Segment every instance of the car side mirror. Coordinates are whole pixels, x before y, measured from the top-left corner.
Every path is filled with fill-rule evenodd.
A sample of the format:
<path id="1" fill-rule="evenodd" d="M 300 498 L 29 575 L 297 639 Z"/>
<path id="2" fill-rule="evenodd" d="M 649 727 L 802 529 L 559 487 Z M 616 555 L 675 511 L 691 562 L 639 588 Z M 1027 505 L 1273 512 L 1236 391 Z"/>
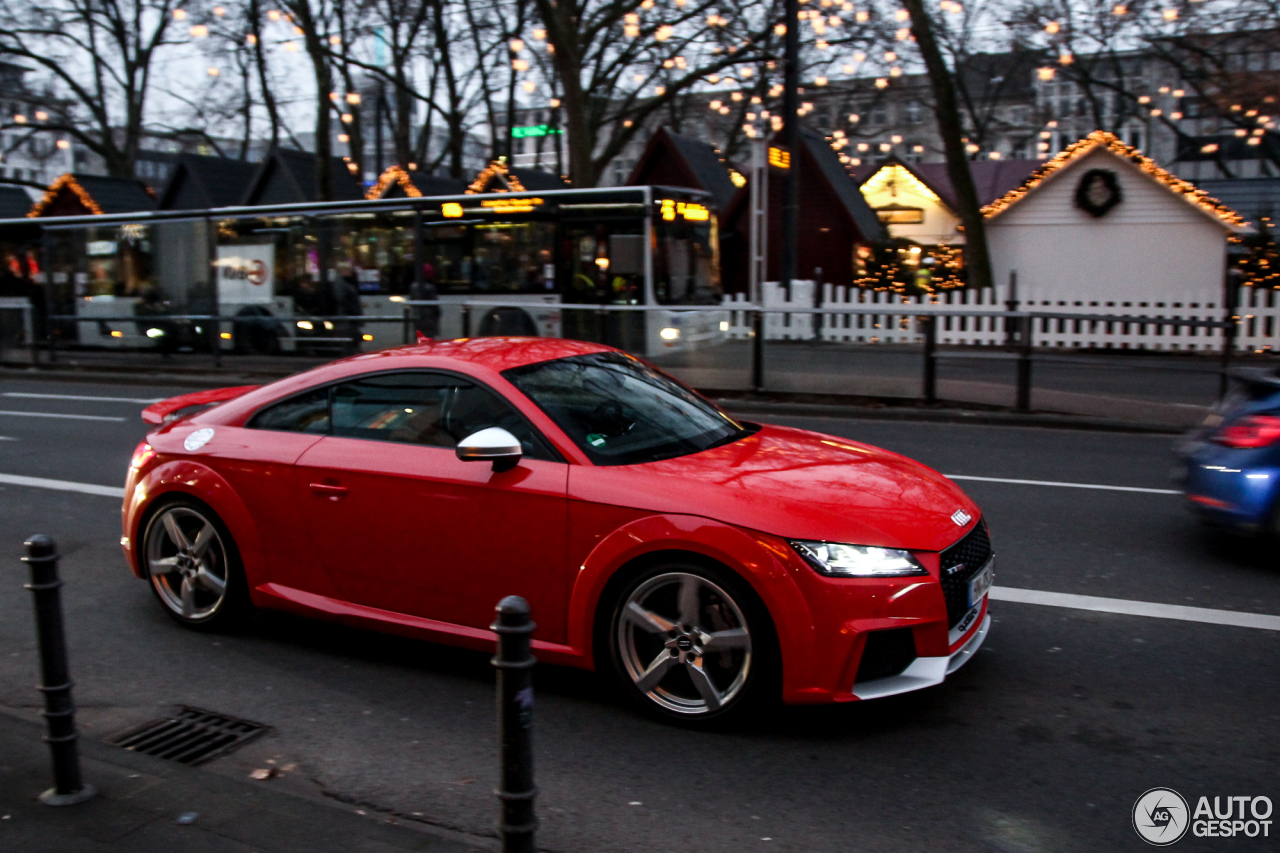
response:
<path id="1" fill-rule="evenodd" d="M 494 471 L 501 472 L 515 467 L 522 457 L 523 453 L 520 441 L 508 431 L 499 427 L 491 427 L 477 432 L 460 441 L 456 447 L 456 454 L 459 459 L 465 461 L 492 461 Z"/>

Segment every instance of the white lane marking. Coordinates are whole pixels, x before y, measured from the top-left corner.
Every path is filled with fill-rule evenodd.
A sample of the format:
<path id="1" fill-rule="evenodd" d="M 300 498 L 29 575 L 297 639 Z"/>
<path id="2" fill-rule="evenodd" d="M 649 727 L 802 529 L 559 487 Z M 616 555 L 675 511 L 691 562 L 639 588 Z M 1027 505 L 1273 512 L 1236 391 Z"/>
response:
<path id="1" fill-rule="evenodd" d="M 54 394 L 27 392 L 3 392 L 0 396 L 33 399 L 49 399 L 130 403 L 139 404 L 151 404 L 168 398 L 139 398 Z"/>
<path id="2" fill-rule="evenodd" d="M 1177 495 L 1183 494 L 1179 490 L 1077 483 L 989 477 L 965 475 L 944 475 L 949 479 L 1000 483 L 1011 484 L 1115 491 L 1141 493 Z"/>
<path id="3" fill-rule="evenodd" d="M 0 441 L 16 441 L 20 439 L 14 437 L 0 436 Z"/>
<path id="4" fill-rule="evenodd" d="M 5 484 L 74 492 L 118 498 L 124 498 L 124 489 L 120 487 L 105 486 L 61 480 L 5 474 L 0 474 L 0 484 Z"/>
<path id="5" fill-rule="evenodd" d="M 988 593 L 993 600 L 1138 616 L 1204 623 L 1209 624 L 1280 631 L 1280 616 L 1178 605 L 1120 599 L 996 586 L 991 588 Z"/>
<path id="6" fill-rule="evenodd" d="M 102 416 L 71 414 L 0 410 L 0 416 L 44 417 L 49 418 L 115 422 L 124 422 L 127 418 L 119 416 Z"/>

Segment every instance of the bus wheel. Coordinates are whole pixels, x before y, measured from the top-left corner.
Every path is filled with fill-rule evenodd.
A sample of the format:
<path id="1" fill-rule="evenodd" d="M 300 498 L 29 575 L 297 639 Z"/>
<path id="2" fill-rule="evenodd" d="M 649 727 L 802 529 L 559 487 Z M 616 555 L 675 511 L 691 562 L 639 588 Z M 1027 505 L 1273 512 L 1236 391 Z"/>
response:
<path id="1" fill-rule="evenodd" d="M 509 336 L 538 337 L 537 327 L 533 320 L 527 312 L 519 308 L 511 307 L 493 308 L 484 315 L 479 325 L 478 336 Z"/>

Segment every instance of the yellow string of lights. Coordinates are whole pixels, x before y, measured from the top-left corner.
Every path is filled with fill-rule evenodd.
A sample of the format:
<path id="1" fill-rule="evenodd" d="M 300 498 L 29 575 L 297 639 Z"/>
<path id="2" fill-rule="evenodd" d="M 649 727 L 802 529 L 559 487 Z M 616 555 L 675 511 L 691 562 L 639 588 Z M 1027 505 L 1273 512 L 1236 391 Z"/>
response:
<path id="1" fill-rule="evenodd" d="M 415 198 L 422 197 L 422 193 L 413 183 L 408 173 L 398 165 L 392 165 L 385 170 L 374 185 L 366 194 L 366 199 L 379 199 L 394 184 L 398 184 L 408 197 Z"/>
<path id="2" fill-rule="evenodd" d="M 466 194 L 475 194 L 487 192 L 524 192 L 525 188 L 515 175 L 510 174 L 504 157 L 493 161 L 480 172 L 466 190 Z M 496 177 L 501 178 L 506 185 L 492 190 L 488 188 L 488 182 Z"/>
<path id="3" fill-rule="evenodd" d="M 48 188 L 41 200 L 35 203 L 26 216 L 33 218 L 40 217 L 47 208 L 53 203 L 64 188 L 70 189 L 77 197 L 80 202 L 94 215 L 103 215 L 103 210 L 82 186 L 75 179 L 72 173 L 65 173 L 54 181 Z"/>
<path id="4" fill-rule="evenodd" d="M 1120 158 L 1130 161 L 1146 174 L 1180 195 L 1204 212 L 1232 226 L 1243 226 L 1247 224 L 1241 216 L 1199 188 L 1164 169 L 1136 149 L 1123 143 L 1114 134 L 1104 131 L 1094 131 L 1084 138 L 1067 147 L 1033 173 L 1024 183 L 981 209 L 985 218 L 994 218 L 1018 202 L 1045 180 L 1068 165 L 1098 148 L 1104 148 Z"/>

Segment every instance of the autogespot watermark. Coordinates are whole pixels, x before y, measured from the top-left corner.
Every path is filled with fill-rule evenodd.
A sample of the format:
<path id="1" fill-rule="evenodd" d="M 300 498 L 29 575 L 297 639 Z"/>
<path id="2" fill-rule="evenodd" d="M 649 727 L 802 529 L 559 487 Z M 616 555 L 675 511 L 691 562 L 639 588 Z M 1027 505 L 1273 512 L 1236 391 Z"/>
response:
<path id="1" fill-rule="evenodd" d="M 1271 799 L 1266 796 L 1214 796 L 1211 803 L 1209 796 L 1200 796 L 1193 810 L 1179 793 L 1169 788 L 1159 787 L 1144 792 L 1133 805 L 1132 820 L 1134 829 L 1143 840 L 1155 846 L 1169 846 L 1183 838 L 1189 830 L 1193 836 L 1202 838 L 1269 837 L 1273 807 Z"/>

